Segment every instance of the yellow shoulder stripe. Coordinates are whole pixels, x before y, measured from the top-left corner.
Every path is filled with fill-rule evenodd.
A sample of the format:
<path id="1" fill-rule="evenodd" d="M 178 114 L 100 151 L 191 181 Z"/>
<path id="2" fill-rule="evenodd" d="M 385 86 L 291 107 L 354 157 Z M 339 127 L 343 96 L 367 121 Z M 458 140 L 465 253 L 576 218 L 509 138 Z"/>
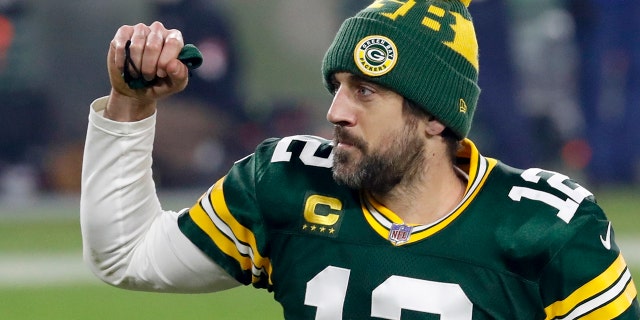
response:
<path id="1" fill-rule="evenodd" d="M 606 305 L 588 314 L 580 319 L 585 320 L 590 320 L 613 319 L 617 317 L 630 307 L 637 295 L 637 291 L 634 285 L 633 281 L 630 281 L 625 288 L 624 292 L 619 296 L 615 299 Z"/>
<path id="2" fill-rule="evenodd" d="M 213 186 L 208 197 L 202 197 L 201 201 L 192 208 L 189 213 L 192 219 L 211 239 L 220 250 L 237 261 L 243 270 L 252 270 L 253 276 L 253 280 L 256 281 L 261 272 L 266 272 L 269 277 L 269 283 L 271 283 L 270 277 L 272 269 L 270 262 L 268 258 L 262 257 L 257 247 L 257 242 L 252 231 L 240 224 L 233 216 L 227 207 L 222 188 L 224 177 Z"/>
<path id="3" fill-rule="evenodd" d="M 616 299 L 609 301 L 604 298 L 601 304 L 592 306 L 593 308 L 584 311 L 596 310 L 589 314 L 588 316 L 600 315 L 605 314 L 621 313 L 631 305 L 637 293 L 632 281 L 628 284 L 624 280 L 626 274 L 630 281 L 630 275 L 625 261 L 621 253 L 616 260 L 603 272 L 598 276 L 576 290 L 563 300 L 557 301 L 545 308 L 546 319 L 552 319 L 566 315 L 588 300 L 594 301 L 598 301 L 597 297 L 601 295 L 606 295 L 619 294 Z M 597 319 L 609 318 L 605 316 L 592 318 Z M 620 285 L 614 286 L 617 282 Z"/>

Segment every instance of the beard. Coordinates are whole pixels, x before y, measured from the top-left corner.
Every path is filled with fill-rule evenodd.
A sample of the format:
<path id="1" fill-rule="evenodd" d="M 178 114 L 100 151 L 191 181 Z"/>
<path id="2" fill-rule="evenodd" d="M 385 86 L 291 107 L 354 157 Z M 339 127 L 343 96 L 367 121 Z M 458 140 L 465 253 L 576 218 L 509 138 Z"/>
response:
<path id="1" fill-rule="evenodd" d="M 416 179 L 420 170 L 424 164 L 424 144 L 416 133 L 416 124 L 409 121 L 402 130 L 390 133 L 383 140 L 383 145 L 377 150 L 371 150 L 367 142 L 351 135 L 342 126 L 336 126 L 334 130 L 334 142 L 344 142 L 353 146 L 352 150 L 347 150 L 335 148 L 332 168 L 334 180 L 351 188 L 366 190 L 374 194 L 386 194 L 403 181 L 407 182 Z M 359 162 L 357 154 L 358 150 L 361 156 Z"/>

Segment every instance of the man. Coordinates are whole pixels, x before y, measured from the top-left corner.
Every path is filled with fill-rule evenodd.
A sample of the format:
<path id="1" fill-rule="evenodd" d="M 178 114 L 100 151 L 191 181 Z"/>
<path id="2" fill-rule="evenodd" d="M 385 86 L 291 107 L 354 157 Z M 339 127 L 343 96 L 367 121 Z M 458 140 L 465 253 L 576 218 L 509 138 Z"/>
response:
<path id="1" fill-rule="evenodd" d="M 93 102 L 86 144 L 81 212 L 85 259 L 101 280 L 127 289 L 175 292 L 205 292 L 222 290 L 242 284 L 272 290 L 287 319 L 539 319 L 548 318 L 638 319 L 640 315 L 634 283 L 614 238 L 611 225 L 588 191 L 562 174 L 538 169 L 518 170 L 481 155 L 467 136 L 479 93 L 477 46 L 467 2 L 431 0 L 423 1 L 377 1 L 344 23 L 325 56 L 322 68 L 326 86 L 335 96 L 326 118 L 336 126 L 333 142 L 307 135 L 266 140 L 249 156 L 240 160 L 190 208 L 177 213 L 163 211 L 157 199 L 150 169 L 156 100 L 179 91 L 187 85 L 187 68 L 175 59 L 184 43 L 178 31 L 165 29 L 160 23 L 120 27 L 107 54 L 112 94 Z M 147 80 L 157 77 L 155 86 L 131 91 L 122 80 L 126 40 L 132 40 L 130 57 Z"/>

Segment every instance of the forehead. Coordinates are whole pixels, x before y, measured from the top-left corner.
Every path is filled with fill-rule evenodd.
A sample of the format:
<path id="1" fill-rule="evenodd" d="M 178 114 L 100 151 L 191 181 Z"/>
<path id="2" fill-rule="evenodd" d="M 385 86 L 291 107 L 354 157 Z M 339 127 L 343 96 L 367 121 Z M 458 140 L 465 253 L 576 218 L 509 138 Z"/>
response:
<path id="1" fill-rule="evenodd" d="M 360 75 L 347 72 L 337 72 L 332 75 L 332 80 L 341 84 L 365 84 L 373 86 L 378 90 L 382 91 L 386 91 L 396 93 L 389 88 L 382 85 L 365 76 Z"/>

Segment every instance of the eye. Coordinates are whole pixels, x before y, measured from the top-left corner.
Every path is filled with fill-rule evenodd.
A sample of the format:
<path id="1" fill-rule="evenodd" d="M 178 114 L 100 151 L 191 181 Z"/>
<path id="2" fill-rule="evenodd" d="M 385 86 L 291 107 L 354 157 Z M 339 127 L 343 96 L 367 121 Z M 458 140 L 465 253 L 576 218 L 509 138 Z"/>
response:
<path id="1" fill-rule="evenodd" d="M 357 93 L 358 95 L 363 97 L 367 97 L 374 93 L 374 89 L 368 86 L 367 86 L 362 85 L 357 88 Z"/>
<path id="2" fill-rule="evenodd" d="M 332 95 L 335 95 L 337 92 L 340 86 L 340 84 L 334 77 L 330 83 L 331 89 L 330 91 Z"/>

